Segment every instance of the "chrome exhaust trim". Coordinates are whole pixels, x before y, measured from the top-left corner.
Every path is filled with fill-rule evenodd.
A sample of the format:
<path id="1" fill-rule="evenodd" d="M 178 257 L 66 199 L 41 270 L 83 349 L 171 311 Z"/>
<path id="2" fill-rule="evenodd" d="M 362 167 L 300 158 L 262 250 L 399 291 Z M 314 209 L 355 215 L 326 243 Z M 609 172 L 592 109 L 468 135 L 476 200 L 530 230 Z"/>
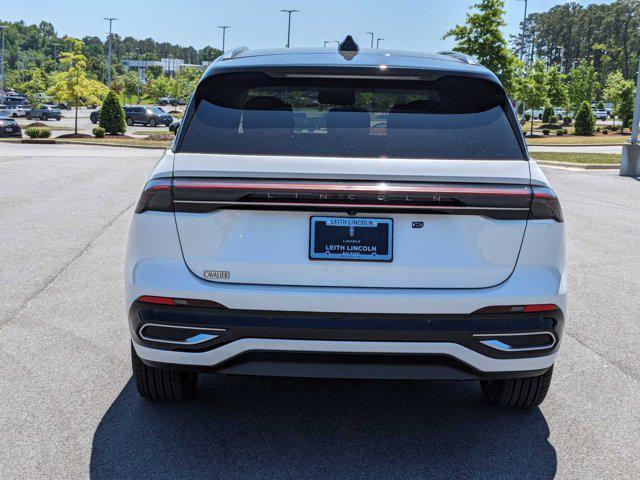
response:
<path id="1" fill-rule="evenodd" d="M 519 352 L 543 350 L 547 350 L 553 348 L 557 342 L 556 336 L 551 332 L 526 332 L 522 333 L 505 333 L 501 334 L 497 333 L 493 334 L 473 334 L 474 338 L 485 338 L 485 340 L 477 340 L 482 344 L 494 349 L 507 352 Z M 548 344 L 525 347 L 515 347 L 506 343 L 508 340 L 501 341 L 500 339 L 506 337 L 522 337 L 524 336 L 547 336 L 550 340 Z"/>
<path id="2" fill-rule="evenodd" d="M 181 326 L 161 324 L 148 323 L 141 326 L 138 333 L 141 339 L 151 342 L 179 345 L 186 345 L 191 346 L 203 343 L 214 339 L 226 331 L 224 329 L 208 328 Z M 149 327 L 153 327 L 165 329 L 188 330 L 192 331 L 193 335 L 187 337 L 183 340 L 165 339 L 158 336 L 149 336 L 144 334 L 144 331 Z"/>

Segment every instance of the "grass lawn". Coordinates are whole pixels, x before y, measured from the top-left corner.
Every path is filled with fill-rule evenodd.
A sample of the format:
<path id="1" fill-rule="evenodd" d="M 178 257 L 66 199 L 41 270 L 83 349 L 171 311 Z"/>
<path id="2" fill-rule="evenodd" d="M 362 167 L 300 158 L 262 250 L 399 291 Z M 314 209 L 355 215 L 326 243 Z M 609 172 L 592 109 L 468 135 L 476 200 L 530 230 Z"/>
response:
<path id="1" fill-rule="evenodd" d="M 153 128 L 155 129 L 143 130 L 136 130 L 132 132 L 135 135 L 140 135 L 161 134 L 167 134 L 172 133 L 166 128 Z"/>
<path id="2" fill-rule="evenodd" d="M 600 134 L 592 136 L 584 136 L 566 135 L 558 136 L 554 134 L 546 136 L 534 138 L 525 137 L 525 140 L 528 145 L 556 145 L 560 144 L 569 145 L 596 145 L 600 144 L 621 145 L 629 138 L 628 134 L 621 135 L 617 133 L 611 133 L 608 135 L 604 135 Z"/>
<path id="3" fill-rule="evenodd" d="M 589 164 L 619 164 L 621 156 L 617 154 L 587 153 L 557 152 L 531 152 L 531 157 L 537 160 L 574 163 Z"/>

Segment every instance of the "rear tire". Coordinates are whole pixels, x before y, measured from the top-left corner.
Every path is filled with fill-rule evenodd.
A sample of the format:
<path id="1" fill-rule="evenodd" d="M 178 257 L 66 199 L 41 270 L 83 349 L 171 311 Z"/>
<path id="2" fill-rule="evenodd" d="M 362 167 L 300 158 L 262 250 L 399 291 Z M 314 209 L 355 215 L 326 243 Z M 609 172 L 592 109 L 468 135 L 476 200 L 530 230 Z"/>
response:
<path id="1" fill-rule="evenodd" d="M 532 377 L 487 381 L 481 381 L 481 386 L 484 397 L 490 404 L 501 407 L 526 409 L 539 406 L 544 400 L 548 392 L 552 377 L 553 369 L 552 365 L 543 375 Z"/>
<path id="2" fill-rule="evenodd" d="M 127 125 L 132 126 L 133 126 L 134 123 L 132 118 L 131 117 L 127 117 L 126 120 Z"/>
<path id="3" fill-rule="evenodd" d="M 195 396 L 198 377 L 198 373 L 170 370 L 151 367 L 143 363 L 136 353 L 132 344 L 131 351 L 132 366 L 138 392 L 143 398 L 153 401 L 167 401 L 184 400 Z"/>
<path id="4" fill-rule="evenodd" d="M 157 125 L 157 123 L 155 119 L 151 119 L 149 123 L 149 126 L 152 127 L 156 127 Z"/>

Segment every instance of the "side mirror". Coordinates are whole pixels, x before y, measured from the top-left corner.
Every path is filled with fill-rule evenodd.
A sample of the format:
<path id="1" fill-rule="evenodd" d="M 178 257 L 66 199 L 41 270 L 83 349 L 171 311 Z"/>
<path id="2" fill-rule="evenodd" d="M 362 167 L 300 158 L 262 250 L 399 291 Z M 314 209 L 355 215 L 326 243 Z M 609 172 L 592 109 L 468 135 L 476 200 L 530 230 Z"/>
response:
<path id="1" fill-rule="evenodd" d="M 177 131 L 181 123 L 182 122 L 178 121 L 173 123 L 169 126 L 169 131 L 175 134 L 177 134 Z"/>

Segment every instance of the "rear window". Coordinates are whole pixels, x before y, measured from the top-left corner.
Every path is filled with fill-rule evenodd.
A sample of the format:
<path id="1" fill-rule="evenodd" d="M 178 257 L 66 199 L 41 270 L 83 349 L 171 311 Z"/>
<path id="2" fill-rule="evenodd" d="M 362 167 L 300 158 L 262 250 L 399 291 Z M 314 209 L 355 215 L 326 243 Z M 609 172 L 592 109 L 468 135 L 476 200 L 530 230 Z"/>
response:
<path id="1" fill-rule="evenodd" d="M 508 100 L 500 87 L 492 82 L 468 77 L 446 76 L 433 81 L 405 80 L 271 77 L 265 74 L 248 72 L 213 76 L 201 83 L 194 98 L 193 115 L 185 126 L 179 152 L 199 153 L 348 157 L 522 160 L 523 154 L 507 114 Z"/>

